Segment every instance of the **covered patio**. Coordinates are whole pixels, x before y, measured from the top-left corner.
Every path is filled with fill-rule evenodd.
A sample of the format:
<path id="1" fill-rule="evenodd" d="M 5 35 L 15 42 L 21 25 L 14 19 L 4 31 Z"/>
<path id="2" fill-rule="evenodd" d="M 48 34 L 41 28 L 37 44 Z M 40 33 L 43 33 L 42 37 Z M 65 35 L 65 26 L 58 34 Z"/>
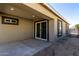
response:
<path id="1" fill-rule="evenodd" d="M 12 18 L 17 19 L 18 19 L 18 25 L 14 25 L 8 24 L 9 25 L 3 24 L 1 23 L 0 26 L 2 31 L 0 33 L 1 33 L 0 36 L 0 43 L 6 42 L 19 40 L 30 39 L 41 39 L 46 41 L 50 40 L 51 42 L 52 40 L 54 37 L 53 38 L 54 32 L 54 20 L 52 20 L 52 18 L 44 14 L 44 12 L 42 13 L 43 12 L 39 12 L 39 10 L 33 8 L 28 6 L 29 5 L 33 6 L 31 4 L 25 5 L 27 4 L 20 3 L 16 4 L 18 3 L 10 4 L 12 3 L 6 3 L 4 4 L 0 4 L 0 8 L 1 6 L 0 11 L 0 17 L 1 21 L 3 20 L 2 17 L 5 17 L 6 19 L 6 17 L 10 19 Z M 39 8 L 39 6 L 41 10 L 42 9 L 41 11 L 45 9 L 45 12 L 48 14 L 49 13 L 47 9 L 40 4 L 32 4 Z"/>
<path id="2" fill-rule="evenodd" d="M 18 3 L 11 4 L 7 3 L 3 4 L 0 4 L 0 21 L 4 20 L 2 19 L 3 15 L 4 17 L 8 17 L 9 19 L 8 21 L 13 18 L 16 19 L 20 20 L 18 21 L 19 23 L 17 25 L 5 24 L 0 23 L 0 31 L 1 29 L 0 34 L 0 55 L 5 56 L 3 55 L 8 56 L 22 56 L 27 55 L 25 56 L 40 55 L 52 55 L 52 50 L 50 50 L 50 48 L 48 47 L 50 47 L 52 43 L 50 41 L 53 41 L 54 27 L 53 28 L 54 24 L 54 23 L 52 19 L 52 18 L 44 14 L 44 12 L 39 12 L 38 10 L 34 9 L 33 8 L 26 5 L 27 4 L 20 3 L 16 4 Z M 43 10 L 39 10 L 42 11 L 44 10 L 48 15 L 49 11 L 47 9 L 40 4 L 32 4 L 34 5 L 38 8 L 41 7 L 39 8 Z M 47 41 L 49 38 L 49 42 L 47 42 Z M 49 21 L 50 23 L 47 22 Z M 44 20 L 46 21 L 43 21 Z"/>

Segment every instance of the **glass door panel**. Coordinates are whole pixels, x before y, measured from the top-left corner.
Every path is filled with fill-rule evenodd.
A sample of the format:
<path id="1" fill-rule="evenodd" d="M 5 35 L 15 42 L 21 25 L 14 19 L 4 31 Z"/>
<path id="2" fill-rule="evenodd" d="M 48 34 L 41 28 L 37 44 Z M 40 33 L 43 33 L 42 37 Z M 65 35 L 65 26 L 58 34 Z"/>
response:
<path id="1" fill-rule="evenodd" d="M 46 39 L 46 22 L 42 22 L 41 25 L 41 37 L 42 39 Z"/>
<path id="2" fill-rule="evenodd" d="M 36 36 L 40 38 L 40 23 L 37 23 L 37 35 Z"/>

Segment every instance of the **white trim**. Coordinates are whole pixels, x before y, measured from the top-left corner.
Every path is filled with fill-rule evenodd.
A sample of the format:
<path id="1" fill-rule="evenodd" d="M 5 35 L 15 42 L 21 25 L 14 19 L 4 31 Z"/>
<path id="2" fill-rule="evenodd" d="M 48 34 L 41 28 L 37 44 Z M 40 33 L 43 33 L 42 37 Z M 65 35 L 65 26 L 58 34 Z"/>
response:
<path id="1" fill-rule="evenodd" d="M 40 21 L 35 23 L 35 39 L 38 39 L 47 41 L 47 20 L 43 21 Z M 36 34 L 37 32 L 37 23 L 40 23 L 40 30 L 41 28 L 41 24 L 42 22 L 46 22 L 46 39 L 41 38 L 41 31 L 40 34 L 40 38 L 36 36 L 38 35 Z"/>

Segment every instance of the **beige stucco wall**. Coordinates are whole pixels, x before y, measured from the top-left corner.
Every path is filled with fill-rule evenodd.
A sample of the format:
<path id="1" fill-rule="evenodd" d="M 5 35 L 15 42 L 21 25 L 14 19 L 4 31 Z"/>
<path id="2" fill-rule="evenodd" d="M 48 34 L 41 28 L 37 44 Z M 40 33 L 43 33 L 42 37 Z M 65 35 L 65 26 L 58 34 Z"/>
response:
<path id="1" fill-rule="evenodd" d="M 55 39 L 55 35 L 54 32 L 55 34 L 54 29 L 54 20 L 49 20 L 49 40 L 53 42 Z"/>
<path id="2" fill-rule="evenodd" d="M 68 24 L 65 22 L 63 22 L 63 36 L 65 36 L 69 34 L 69 24 Z M 67 32 L 68 30 L 68 34 Z"/>
<path id="3" fill-rule="evenodd" d="M 63 36 L 67 35 L 66 34 L 66 24 L 63 20 L 62 24 L 63 23 L 62 27 L 63 29 Z"/>
<path id="4" fill-rule="evenodd" d="M 68 24 L 64 21 L 58 17 L 54 19 L 54 39 L 56 40 L 60 39 L 65 36 L 67 35 L 66 32 L 66 30 L 70 30 L 66 28 L 66 24 L 68 26 L 70 25 Z M 61 37 L 57 37 L 57 23 L 58 19 L 62 21 L 62 36 Z"/>
<path id="5" fill-rule="evenodd" d="M 54 20 L 54 39 L 57 39 L 57 22 L 58 20 L 57 16 Z"/>
<path id="6" fill-rule="evenodd" d="M 1 21 L 2 20 L 0 15 L 0 43 L 12 41 L 16 40 L 20 40 L 29 39 L 33 38 L 33 22 L 28 20 L 29 19 L 18 18 L 19 20 L 19 25 L 14 25 L 2 24 Z"/>

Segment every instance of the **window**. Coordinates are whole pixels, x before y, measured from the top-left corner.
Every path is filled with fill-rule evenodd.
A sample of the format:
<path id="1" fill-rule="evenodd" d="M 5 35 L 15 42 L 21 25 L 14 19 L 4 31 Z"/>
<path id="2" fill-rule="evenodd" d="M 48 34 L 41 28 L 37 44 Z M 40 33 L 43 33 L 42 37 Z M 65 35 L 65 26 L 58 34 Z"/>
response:
<path id="1" fill-rule="evenodd" d="M 60 20 L 58 20 L 57 27 L 58 28 L 57 31 L 58 31 L 57 35 L 58 37 L 62 36 L 62 21 Z"/>
<path id="2" fill-rule="evenodd" d="M 68 24 L 66 24 L 66 35 L 68 35 Z"/>
<path id="3" fill-rule="evenodd" d="M 19 20 L 15 18 L 8 17 L 2 16 L 2 24 L 7 24 L 18 25 Z"/>

